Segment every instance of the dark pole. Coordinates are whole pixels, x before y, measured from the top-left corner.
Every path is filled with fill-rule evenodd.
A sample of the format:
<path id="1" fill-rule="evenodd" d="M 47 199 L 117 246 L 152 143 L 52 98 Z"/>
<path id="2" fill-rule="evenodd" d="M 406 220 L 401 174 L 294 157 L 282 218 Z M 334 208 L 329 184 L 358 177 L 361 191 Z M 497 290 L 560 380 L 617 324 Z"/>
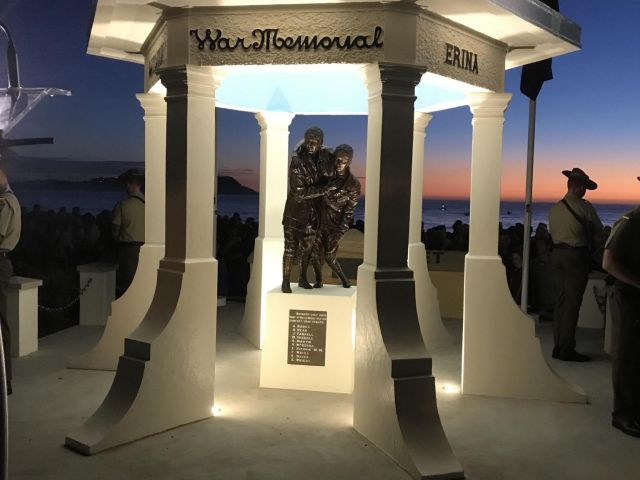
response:
<path id="1" fill-rule="evenodd" d="M 536 110 L 536 101 L 529 98 L 529 117 L 528 138 L 527 161 L 526 187 L 525 204 L 525 218 L 523 244 L 522 269 L 521 290 L 521 310 L 527 314 L 529 282 L 531 230 L 531 221 L 532 213 L 531 209 L 532 199 L 533 170 L 534 160 L 535 132 Z"/>
<path id="2" fill-rule="evenodd" d="M 8 480 L 9 448 L 8 413 L 7 385 L 6 382 L 7 377 L 4 359 L 4 348 L 2 342 L 2 335 L 0 332 L 0 413 L 1 417 L 0 424 L 0 434 L 2 441 L 2 446 L 0 449 L 0 480 Z M 0 28 L 4 33 L 8 41 L 7 54 L 8 80 L 8 85 L 12 101 L 12 109 L 19 95 L 20 82 L 18 70 L 18 59 L 17 54 L 13 40 L 6 25 L 0 22 Z M 15 88 L 15 91 L 10 91 Z"/>

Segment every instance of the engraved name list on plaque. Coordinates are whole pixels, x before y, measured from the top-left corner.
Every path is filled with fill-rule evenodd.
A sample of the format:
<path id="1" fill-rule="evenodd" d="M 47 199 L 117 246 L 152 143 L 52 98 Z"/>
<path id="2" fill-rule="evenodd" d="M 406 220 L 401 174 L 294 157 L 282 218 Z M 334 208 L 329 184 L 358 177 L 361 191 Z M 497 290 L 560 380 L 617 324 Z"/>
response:
<path id="1" fill-rule="evenodd" d="M 325 366 L 326 339 L 327 321 L 327 311 L 303 310 L 289 309 L 289 319 L 287 363 L 292 365 Z"/>

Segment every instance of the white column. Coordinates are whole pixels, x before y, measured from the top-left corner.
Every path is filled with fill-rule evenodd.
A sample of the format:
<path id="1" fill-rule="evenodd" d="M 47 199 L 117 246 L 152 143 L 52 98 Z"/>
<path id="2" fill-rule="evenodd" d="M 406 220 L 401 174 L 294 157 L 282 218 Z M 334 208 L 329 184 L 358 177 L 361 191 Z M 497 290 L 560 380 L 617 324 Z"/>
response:
<path id="1" fill-rule="evenodd" d="M 93 349 L 81 356 L 70 359 L 68 366 L 72 368 L 80 368 L 106 370 L 116 370 L 119 356 L 123 353 L 124 340 L 140 323 L 149 309 L 155 289 L 157 271 L 160 261 L 164 255 L 165 223 L 165 162 L 166 140 L 166 116 L 167 106 L 163 95 L 146 93 L 136 95 L 144 111 L 145 131 L 145 244 L 141 247 L 138 265 L 133 281 L 125 293 L 111 304 L 111 312 L 102 336 Z"/>
<path id="2" fill-rule="evenodd" d="M 417 68 L 392 65 L 368 65 L 364 70 L 369 99 L 367 138 L 367 182 L 366 189 L 364 262 L 358 269 L 354 394 L 354 428 L 391 457 L 415 478 L 464 478 L 462 468 L 450 449 L 437 412 L 435 382 L 431 369 L 432 363 L 422 340 L 417 312 L 413 274 L 407 266 L 409 238 L 411 181 L 415 88 L 424 72 Z"/>
<path id="3" fill-rule="evenodd" d="M 411 199 L 409 233 L 408 266 L 414 273 L 416 304 L 422 337 L 427 347 L 431 349 L 452 344 L 453 339 L 444 326 L 442 322 L 437 290 L 430 278 L 427 264 L 425 247 L 421 240 L 423 207 L 424 155 L 425 130 L 432 118 L 429 114 L 422 112 L 415 112 L 414 117 L 412 166 L 411 177 Z"/>
<path id="4" fill-rule="evenodd" d="M 426 129 L 433 117 L 429 114 L 424 112 L 415 112 L 414 117 L 413 140 L 412 163 L 411 190 L 411 202 L 409 232 L 409 245 L 421 243 L 422 224 L 423 212 L 423 194 L 425 147 Z"/>
<path id="5" fill-rule="evenodd" d="M 126 338 L 124 355 L 120 357 L 114 381 L 105 401 L 85 424 L 66 438 L 67 446 L 87 455 L 211 416 L 213 406 L 216 338 L 217 262 L 212 256 L 213 202 L 215 175 L 215 90 L 220 81 L 211 67 L 180 66 L 164 69 L 159 73 L 167 90 L 166 210 L 166 256 L 160 263 L 155 294 L 149 310 L 138 328 Z"/>
<path id="6" fill-rule="evenodd" d="M 511 98 L 509 93 L 477 93 L 469 95 L 469 105 L 473 114 L 470 215 L 470 248 L 465 261 L 463 353 L 462 377 L 463 393 L 468 394 L 529 398 L 573 402 L 586 402 L 586 397 L 582 389 L 565 381 L 550 368 L 542 354 L 540 342 L 535 333 L 533 320 L 522 312 L 509 293 L 504 267 L 498 254 L 498 235 L 502 144 L 504 112 Z"/>
<path id="7" fill-rule="evenodd" d="M 288 153 L 289 126 L 295 114 L 283 112 L 259 112 L 255 116 L 260 126 L 260 177 L 259 200 L 259 234 L 255 241 L 251 274 L 248 286 L 244 315 L 240 328 L 241 334 L 257 347 L 262 348 L 263 343 L 266 309 L 266 292 L 280 286 L 282 279 L 282 260 L 284 244 L 282 217 L 287 195 Z"/>

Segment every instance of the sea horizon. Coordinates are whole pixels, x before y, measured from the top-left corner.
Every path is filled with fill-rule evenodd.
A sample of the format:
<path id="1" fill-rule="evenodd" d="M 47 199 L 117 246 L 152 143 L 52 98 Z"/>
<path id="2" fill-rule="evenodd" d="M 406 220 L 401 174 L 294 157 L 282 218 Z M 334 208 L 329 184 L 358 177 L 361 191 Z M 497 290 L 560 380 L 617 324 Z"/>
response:
<path id="1" fill-rule="evenodd" d="M 34 205 L 40 205 L 41 210 L 58 210 L 63 207 L 69 211 L 74 207 L 79 207 L 81 212 L 96 215 L 105 210 L 112 210 L 115 204 L 127 195 L 121 191 L 63 190 L 35 190 L 14 188 L 23 208 L 31 210 Z M 470 223 L 470 204 L 468 199 L 423 198 L 423 218 L 424 230 L 443 224 L 449 231 L 455 221 L 460 220 L 464 223 Z M 258 221 L 259 195 L 246 195 L 218 194 L 216 205 L 217 214 L 230 216 L 236 213 L 243 219 L 251 217 Z M 524 223 L 524 201 L 502 199 L 500 205 L 500 220 L 505 228 L 520 223 Z M 612 225 L 622 215 L 632 209 L 633 204 L 592 202 L 604 225 Z M 532 227 L 534 228 L 540 223 L 548 224 L 548 211 L 556 201 L 533 201 L 532 206 Z M 354 221 L 364 220 L 365 201 L 363 196 L 354 213 Z"/>

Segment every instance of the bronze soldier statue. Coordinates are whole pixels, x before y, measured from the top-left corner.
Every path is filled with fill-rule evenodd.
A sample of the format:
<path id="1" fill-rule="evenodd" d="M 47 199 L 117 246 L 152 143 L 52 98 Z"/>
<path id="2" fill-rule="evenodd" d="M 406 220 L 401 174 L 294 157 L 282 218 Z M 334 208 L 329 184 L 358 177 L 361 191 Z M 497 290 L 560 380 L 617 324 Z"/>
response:
<path id="1" fill-rule="evenodd" d="M 333 165 L 328 174 L 331 182 L 338 185 L 336 189 L 329 190 L 320 200 L 320 226 L 312 254 L 312 260 L 316 274 L 316 283 L 314 287 L 318 288 L 322 286 L 322 279 L 319 266 L 323 258 L 342 283 L 343 287 L 350 288 L 350 283 L 344 274 L 337 259 L 337 253 L 340 239 L 349 228 L 353 218 L 354 211 L 360 196 L 361 187 L 359 182 L 350 170 L 350 165 L 353 158 L 353 148 L 345 143 L 336 147 L 333 156 Z"/>
<path id="2" fill-rule="evenodd" d="M 299 146 L 292 158 L 289 168 L 289 188 L 283 216 L 284 242 L 282 293 L 291 293 L 290 280 L 291 269 L 295 259 L 302 259 L 301 265 L 299 285 L 304 288 L 311 288 L 306 279 L 306 271 L 319 224 L 318 207 L 318 198 L 337 188 L 337 183 L 328 182 L 321 174 L 321 165 L 330 163 L 331 151 L 327 148 L 322 146 L 323 138 L 323 131 L 317 127 L 311 127 L 305 131 L 303 144 Z"/>

